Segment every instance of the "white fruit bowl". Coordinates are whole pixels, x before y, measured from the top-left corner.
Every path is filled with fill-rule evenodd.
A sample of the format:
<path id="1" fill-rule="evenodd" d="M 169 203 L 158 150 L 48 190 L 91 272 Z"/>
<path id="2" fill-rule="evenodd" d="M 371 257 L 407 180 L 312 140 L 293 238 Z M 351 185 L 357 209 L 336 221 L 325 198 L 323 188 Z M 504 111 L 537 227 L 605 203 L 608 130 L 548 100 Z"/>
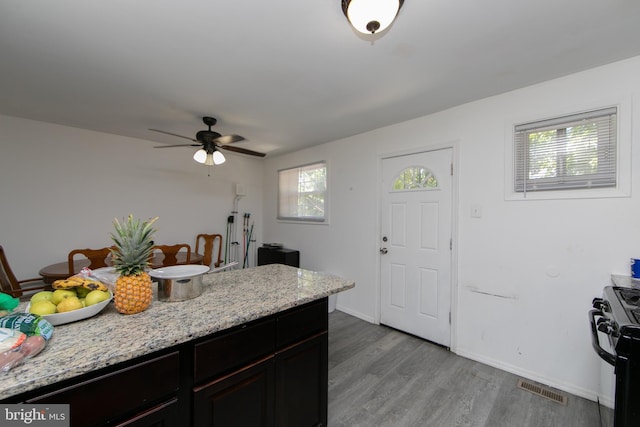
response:
<path id="1" fill-rule="evenodd" d="M 94 316 L 104 309 L 113 298 L 113 294 L 109 291 L 110 295 L 109 299 L 85 308 L 62 313 L 58 313 L 40 316 L 49 322 L 54 326 L 65 324 L 88 318 Z M 30 302 L 24 311 L 28 313 L 30 308 Z"/>

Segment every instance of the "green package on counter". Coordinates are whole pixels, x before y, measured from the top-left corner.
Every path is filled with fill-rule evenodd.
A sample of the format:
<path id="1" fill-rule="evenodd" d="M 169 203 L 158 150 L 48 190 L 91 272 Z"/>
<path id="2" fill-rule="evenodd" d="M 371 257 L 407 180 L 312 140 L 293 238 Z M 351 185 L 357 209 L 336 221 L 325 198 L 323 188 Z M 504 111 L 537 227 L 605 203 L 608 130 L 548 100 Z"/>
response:
<path id="1" fill-rule="evenodd" d="M 0 293 L 0 312 L 8 313 L 12 311 L 17 307 L 19 303 L 19 299 L 4 293 Z"/>
<path id="2" fill-rule="evenodd" d="M 0 318 L 0 327 L 21 331 L 28 336 L 39 335 L 48 340 L 51 338 L 54 328 L 52 324 L 45 319 L 37 315 L 28 313 L 13 313 Z"/>

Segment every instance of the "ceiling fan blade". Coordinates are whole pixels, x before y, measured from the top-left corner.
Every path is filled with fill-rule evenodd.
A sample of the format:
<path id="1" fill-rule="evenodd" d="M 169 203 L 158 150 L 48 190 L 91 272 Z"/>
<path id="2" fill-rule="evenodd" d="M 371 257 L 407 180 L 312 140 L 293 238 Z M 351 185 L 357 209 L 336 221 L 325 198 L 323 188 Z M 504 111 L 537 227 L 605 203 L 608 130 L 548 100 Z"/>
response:
<path id="1" fill-rule="evenodd" d="M 236 146 L 222 145 L 223 146 L 219 146 L 219 148 L 239 153 L 251 155 L 260 157 L 264 157 L 267 155 L 264 153 L 262 153 L 242 148 Z"/>
<path id="2" fill-rule="evenodd" d="M 229 134 L 231 135 L 224 135 L 217 138 L 213 141 L 219 144 L 224 145 L 245 140 L 245 138 L 239 135 L 233 134 Z"/>
<path id="3" fill-rule="evenodd" d="M 192 146 L 195 147 L 199 147 L 203 145 L 201 144 L 176 144 L 172 145 L 167 145 L 155 146 L 152 148 L 162 148 L 181 147 L 188 147 Z"/>
<path id="4" fill-rule="evenodd" d="M 180 135 L 176 134 L 161 130 L 155 129 L 148 129 L 151 131 L 157 132 L 173 136 L 190 140 L 196 142 L 197 142 L 197 140 L 193 138 Z"/>

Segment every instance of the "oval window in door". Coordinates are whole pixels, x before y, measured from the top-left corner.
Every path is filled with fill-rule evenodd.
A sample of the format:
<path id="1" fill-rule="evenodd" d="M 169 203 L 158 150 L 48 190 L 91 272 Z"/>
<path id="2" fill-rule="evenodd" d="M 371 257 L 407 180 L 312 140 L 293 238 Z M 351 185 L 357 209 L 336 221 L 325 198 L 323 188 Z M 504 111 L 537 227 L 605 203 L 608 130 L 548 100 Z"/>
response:
<path id="1" fill-rule="evenodd" d="M 392 191 L 421 190 L 438 189 L 438 182 L 436 178 L 430 170 L 422 166 L 411 166 L 401 171 L 400 173 L 393 182 Z"/>

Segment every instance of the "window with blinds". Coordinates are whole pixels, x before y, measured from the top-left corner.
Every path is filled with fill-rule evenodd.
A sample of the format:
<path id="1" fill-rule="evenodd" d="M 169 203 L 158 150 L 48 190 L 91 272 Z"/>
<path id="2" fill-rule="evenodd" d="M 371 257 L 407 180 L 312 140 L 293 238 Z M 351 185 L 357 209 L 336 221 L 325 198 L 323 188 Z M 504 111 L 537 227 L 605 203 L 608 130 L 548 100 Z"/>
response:
<path id="1" fill-rule="evenodd" d="M 286 220 L 320 222 L 326 222 L 327 188 L 327 172 L 326 161 L 278 171 L 278 220 Z"/>
<path id="2" fill-rule="evenodd" d="M 541 191 L 586 189 L 616 187 L 617 167 L 617 107 L 610 107 L 551 119 L 516 125 L 514 129 L 514 191 L 520 193 Z"/>

